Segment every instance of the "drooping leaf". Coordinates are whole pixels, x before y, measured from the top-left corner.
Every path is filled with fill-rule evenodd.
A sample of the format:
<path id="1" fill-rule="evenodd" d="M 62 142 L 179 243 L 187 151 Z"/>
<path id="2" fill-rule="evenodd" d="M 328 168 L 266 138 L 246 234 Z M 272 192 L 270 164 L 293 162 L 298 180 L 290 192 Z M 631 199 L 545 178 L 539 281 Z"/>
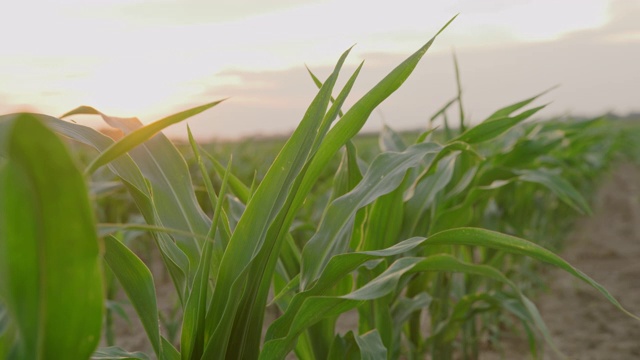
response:
<path id="1" fill-rule="evenodd" d="M 127 135 L 122 141 L 128 137 L 127 146 L 134 144 L 127 153 L 117 157 L 109 163 L 110 167 L 125 182 L 148 224 L 177 229 L 200 235 L 206 234 L 210 226 L 210 220 L 198 205 L 186 162 L 178 150 L 164 134 L 155 132 L 157 125 L 152 124 L 145 126 L 136 118 L 118 118 L 109 116 L 89 107 L 80 107 L 75 113 L 98 114 L 108 124 L 121 130 Z M 172 241 L 168 236 L 160 234 L 156 237 L 160 243 L 163 259 L 169 270 L 182 300 L 184 290 L 193 278 L 202 248 L 202 242 L 192 237 L 175 236 L 172 252 L 165 249 L 173 246 L 167 242 Z M 107 138 L 108 147 L 105 147 L 105 137 L 90 129 L 56 119 L 50 118 L 50 122 L 66 135 L 94 147 L 102 153 L 119 145 Z M 181 121 L 219 103 L 215 102 L 166 117 L 158 122 L 162 124 Z M 144 177 L 143 186 L 138 186 L 138 180 L 134 190 L 129 185 L 131 176 L 135 178 Z M 124 158 L 133 160 L 121 163 L 117 162 Z M 183 260 L 184 254 L 188 259 L 188 264 Z M 102 139 L 97 143 L 96 138 Z M 175 250 L 176 244 L 179 252 Z M 81 136 L 76 135 L 81 131 Z"/>
<path id="2" fill-rule="evenodd" d="M 579 212 L 585 214 L 590 214 L 591 212 L 589 205 L 581 194 L 567 181 L 561 177 L 549 171 L 545 171 L 545 169 L 538 169 L 534 170 L 520 170 L 515 172 L 521 176 L 517 177 L 522 181 L 542 184 L 554 192 L 559 198 Z"/>
<path id="3" fill-rule="evenodd" d="M 96 169 L 110 162 L 114 159 L 125 153 L 144 142 L 168 126 L 175 124 L 211 108 L 225 100 L 220 100 L 184 111 L 167 117 L 135 130 L 128 134 L 123 138 L 116 142 L 97 157 L 92 162 L 85 171 L 89 174 L 93 173 Z M 62 118 L 72 115 L 79 114 L 89 114 L 104 115 L 91 107 L 82 106 L 63 115 Z"/>

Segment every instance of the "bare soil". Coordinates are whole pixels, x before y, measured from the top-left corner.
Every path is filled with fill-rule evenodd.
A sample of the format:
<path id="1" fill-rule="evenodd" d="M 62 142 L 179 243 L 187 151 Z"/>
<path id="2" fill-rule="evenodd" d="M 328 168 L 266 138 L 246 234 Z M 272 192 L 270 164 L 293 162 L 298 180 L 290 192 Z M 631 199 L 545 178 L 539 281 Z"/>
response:
<path id="1" fill-rule="evenodd" d="M 621 164 L 606 178 L 595 197 L 592 216 L 579 219 L 572 233 L 566 241 L 565 248 L 561 255 L 569 262 L 605 287 L 628 311 L 640 316 L 640 168 L 631 164 Z M 623 313 L 607 301 L 599 292 L 561 270 L 551 270 L 548 275 L 550 283 L 549 290 L 535 301 L 559 349 L 570 359 L 593 360 L 640 359 L 640 322 Z M 505 338 L 502 351 L 489 351 L 480 358 L 485 360 L 500 359 L 524 359 L 529 358 L 526 341 L 516 338 Z M 546 348 L 543 359 L 557 359 L 562 358 Z"/>

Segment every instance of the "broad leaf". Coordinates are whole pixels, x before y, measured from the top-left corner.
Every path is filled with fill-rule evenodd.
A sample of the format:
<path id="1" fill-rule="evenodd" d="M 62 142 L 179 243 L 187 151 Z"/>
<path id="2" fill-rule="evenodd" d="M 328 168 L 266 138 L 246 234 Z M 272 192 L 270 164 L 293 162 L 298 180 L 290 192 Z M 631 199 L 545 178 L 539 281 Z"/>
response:
<path id="1" fill-rule="evenodd" d="M 99 248 L 92 208 L 89 202 L 85 180 L 60 139 L 32 115 L 22 114 L 15 117 L 0 153 L 5 153 L 7 161 L 0 169 L 0 294 L 19 332 L 18 357 L 26 359 L 46 359 L 60 358 L 79 359 L 88 358 L 98 344 L 101 329 L 103 305 L 102 277 L 99 260 Z"/>

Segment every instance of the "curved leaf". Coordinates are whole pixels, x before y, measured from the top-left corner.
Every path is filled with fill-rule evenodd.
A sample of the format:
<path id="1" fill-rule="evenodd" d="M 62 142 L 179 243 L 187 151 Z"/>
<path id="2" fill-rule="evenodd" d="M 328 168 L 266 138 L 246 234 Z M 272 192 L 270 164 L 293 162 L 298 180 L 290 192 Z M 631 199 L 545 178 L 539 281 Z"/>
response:
<path id="1" fill-rule="evenodd" d="M 541 184 L 545 186 L 555 193 L 560 199 L 580 213 L 585 214 L 591 214 L 591 210 L 588 204 L 581 194 L 567 181 L 559 176 L 543 169 L 537 169 L 533 170 L 519 170 L 515 172 L 519 175 L 518 180 Z"/>
<path id="2" fill-rule="evenodd" d="M 405 241 L 385 250 L 344 254 L 334 256 L 313 286 L 307 290 L 295 295 L 285 313 L 272 324 L 268 331 L 262 357 L 266 359 L 272 357 L 284 356 L 291 348 L 295 339 L 305 328 L 326 317 L 333 316 L 354 308 L 364 301 L 378 298 L 393 290 L 401 276 L 409 272 L 422 271 L 451 271 L 462 272 L 484 276 L 507 284 L 519 294 L 519 289 L 500 272 L 489 266 L 464 263 L 448 255 L 436 255 L 426 258 L 400 258 L 382 274 L 362 287 L 347 295 L 336 297 L 320 297 L 324 290 L 369 260 L 380 257 L 390 256 L 404 252 L 419 246 L 442 245 L 459 245 L 482 246 L 531 257 L 558 267 L 591 285 L 620 310 L 640 321 L 640 318 L 628 312 L 599 284 L 551 252 L 533 243 L 511 236 L 483 229 L 469 228 L 461 228 L 443 231 L 426 238 L 417 237 Z M 545 327 L 534 305 L 525 297 L 521 295 L 521 301 L 529 313 L 532 320 L 548 341 L 552 344 Z"/>
<path id="3" fill-rule="evenodd" d="M 116 158 L 144 142 L 168 126 L 175 124 L 200 113 L 213 107 L 225 100 L 223 99 L 187 110 L 167 117 L 145 126 L 139 128 L 128 134 L 123 138 L 116 142 L 94 159 L 91 164 L 87 167 L 86 173 L 91 174 L 98 168 L 112 161 Z M 83 106 L 64 114 L 62 117 L 78 114 L 95 114 L 104 115 L 91 107 Z"/>
<path id="4" fill-rule="evenodd" d="M 338 242 L 345 232 L 350 230 L 350 225 L 357 210 L 372 202 L 381 196 L 394 190 L 403 180 L 407 170 L 420 164 L 423 158 L 429 153 L 434 153 L 442 149 L 441 145 L 433 143 L 421 143 L 412 146 L 401 153 L 386 152 L 375 158 L 361 182 L 350 192 L 332 202 L 327 209 L 317 232 L 307 243 L 302 254 L 302 265 L 301 288 L 306 288 L 309 283 L 314 280 L 333 255 L 344 252 L 348 245 L 348 241 Z"/>

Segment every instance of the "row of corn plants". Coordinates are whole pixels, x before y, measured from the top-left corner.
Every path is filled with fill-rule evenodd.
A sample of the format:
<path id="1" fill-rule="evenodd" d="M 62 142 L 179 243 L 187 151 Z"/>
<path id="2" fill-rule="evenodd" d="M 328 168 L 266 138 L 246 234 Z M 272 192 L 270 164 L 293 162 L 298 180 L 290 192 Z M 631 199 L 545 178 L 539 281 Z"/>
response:
<path id="1" fill-rule="evenodd" d="M 300 122 L 262 178 L 247 184 L 232 172 L 232 160 L 219 159 L 203 150 L 189 134 L 193 160 L 206 195 L 206 207 L 199 203 L 186 160 L 160 130 L 221 104 L 217 101 L 164 118 L 145 126 L 136 119 L 113 118 L 91 107 L 80 107 L 61 117 L 94 114 L 126 135 L 117 142 L 93 129 L 46 115 L 20 114 L 0 116 L 0 357 L 12 359 L 149 359 L 280 359 L 292 352 L 300 359 L 338 359 L 452 358 L 456 354 L 477 359 L 480 339 L 493 331 L 505 312 L 521 323 L 530 341 L 530 353 L 538 355 L 540 338 L 555 349 L 541 317 L 528 294 L 528 278 L 521 272 L 543 262 L 562 269 L 591 285 L 621 311 L 631 315 L 600 285 L 540 244 L 550 229 L 562 225 L 548 215 L 574 211 L 589 213 L 588 205 L 579 192 L 583 177 L 606 166 L 616 140 L 603 151 L 593 142 L 608 138 L 598 121 L 578 124 L 522 124 L 543 107 L 527 108 L 537 96 L 499 110 L 477 125 L 469 126 L 461 112 L 458 132 L 447 126 L 444 137 L 429 129 L 410 142 L 386 127 L 380 135 L 380 152 L 370 161 L 361 160 L 353 140 L 375 108 L 403 84 L 436 38 L 432 38 L 343 113 L 342 108 L 363 66 L 359 65 L 339 91 L 334 88 L 349 50 L 344 53 L 324 83 L 313 77 L 320 89 Z M 127 244 L 142 232 L 155 244 L 176 291 L 182 313 L 177 341 L 162 331 L 152 272 Z M 112 346 L 96 349 L 104 327 L 110 330 L 110 315 L 119 306 L 113 301 L 116 278 L 144 326 L 153 354 Z M 358 312 L 358 329 L 338 334 L 336 320 L 349 310 Z M 59 136 L 82 143 L 99 153 L 84 163 Z M 262 336 L 267 305 L 276 305 L 281 313 Z M 327 182 L 326 172 L 336 155 L 342 158 Z M 114 335 L 106 330 L 107 344 L 115 344 Z M 462 110 L 461 93 L 449 104 L 458 104 Z"/>

